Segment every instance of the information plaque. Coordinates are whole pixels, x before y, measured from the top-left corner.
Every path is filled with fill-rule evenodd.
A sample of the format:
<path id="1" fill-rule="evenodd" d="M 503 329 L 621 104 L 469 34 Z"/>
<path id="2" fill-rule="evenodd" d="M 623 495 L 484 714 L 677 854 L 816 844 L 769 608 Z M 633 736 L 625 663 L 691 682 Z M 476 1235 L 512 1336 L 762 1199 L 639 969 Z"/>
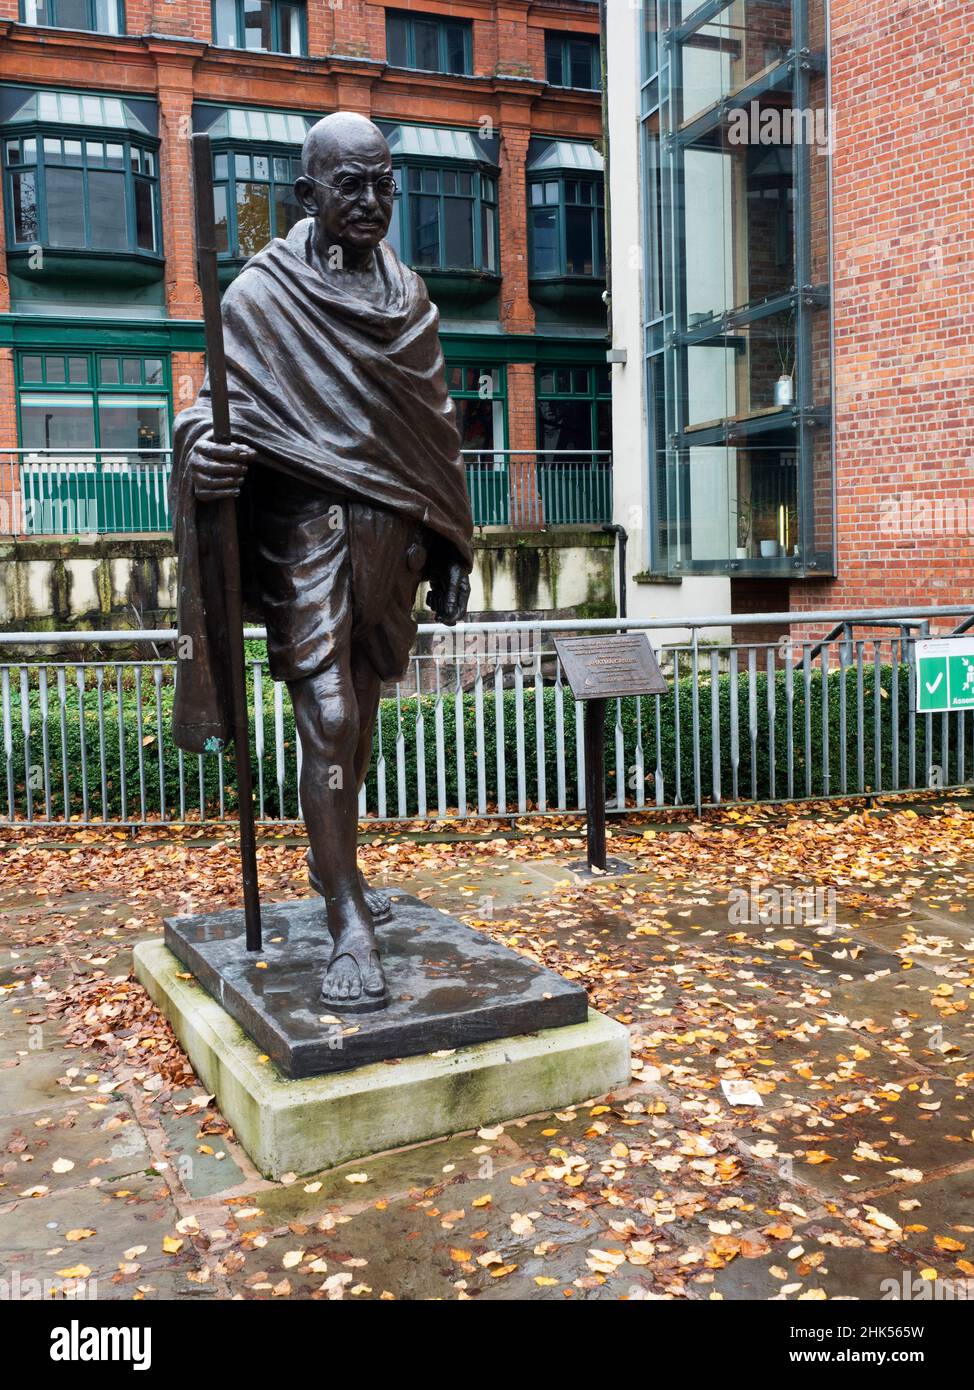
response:
<path id="1" fill-rule="evenodd" d="M 577 700 L 603 699 L 639 695 L 664 694 L 667 688 L 646 633 L 593 637 L 555 638 L 555 646 L 573 694 Z"/>
<path id="2" fill-rule="evenodd" d="M 575 700 L 585 701 L 584 741 L 587 832 L 587 863 L 572 867 L 588 873 L 625 872 L 629 866 L 617 860 L 607 861 L 604 744 L 605 713 L 609 699 L 666 693 L 667 688 L 648 638 L 643 632 L 589 637 L 555 637 L 555 648 Z"/>

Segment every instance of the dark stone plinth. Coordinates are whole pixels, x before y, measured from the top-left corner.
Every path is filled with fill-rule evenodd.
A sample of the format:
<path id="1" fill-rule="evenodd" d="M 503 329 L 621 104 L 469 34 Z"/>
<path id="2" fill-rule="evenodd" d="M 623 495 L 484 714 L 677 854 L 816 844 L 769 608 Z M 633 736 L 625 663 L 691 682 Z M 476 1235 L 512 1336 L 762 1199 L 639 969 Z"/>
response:
<path id="1" fill-rule="evenodd" d="M 262 905 L 264 951 L 249 955 L 245 949 L 243 912 L 238 910 L 166 920 L 165 944 L 287 1077 L 300 1078 L 353 1069 L 370 1063 L 438 1051 L 584 1022 L 588 1016 L 586 991 L 412 896 L 393 895 L 393 920 L 377 929 L 391 1002 L 382 1012 L 344 1015 L 322 1001 L 318 993 L 332 950 L 320 899 Z"/>

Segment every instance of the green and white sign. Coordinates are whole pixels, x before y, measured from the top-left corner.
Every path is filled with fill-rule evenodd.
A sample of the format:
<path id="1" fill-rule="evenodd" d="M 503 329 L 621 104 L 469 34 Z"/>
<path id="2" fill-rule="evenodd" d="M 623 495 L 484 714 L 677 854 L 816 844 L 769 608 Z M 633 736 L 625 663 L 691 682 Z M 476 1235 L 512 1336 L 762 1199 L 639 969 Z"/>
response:
<path id="1" fill-rule="evenodd" d="M 919 640 L 915 646 L 917 678 L 917 710 L 921 713 L 944 712 L 974 709 L 974 638 Z"/>

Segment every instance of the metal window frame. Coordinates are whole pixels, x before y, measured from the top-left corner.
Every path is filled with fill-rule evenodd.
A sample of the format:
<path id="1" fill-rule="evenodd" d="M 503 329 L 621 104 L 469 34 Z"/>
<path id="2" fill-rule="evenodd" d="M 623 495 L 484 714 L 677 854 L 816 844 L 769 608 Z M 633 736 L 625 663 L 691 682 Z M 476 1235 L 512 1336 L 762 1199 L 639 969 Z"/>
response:
<path id="1" fill-rule="evenodd" d="M 399 19 L 405 23 L 407 52 L 405 70 L 454 76 L 473 76 L 473 21 L 467 18 L 389 8 L 386 12 L 386 30 L 388 46 L 388 27 L 391 19 Z M 415 26 L 417 21 L 436 24 L 437 29 L 438 67 L 433 69 L 416 66 L 416 49 Z M 462 29 L 464 48 L 463 71 L 458 73 L 448 66 L 449 58 L 447 31 L 449 25 L 455 25 Z"/>
<path id="2" fill-rule="evenodd" d="M 118 28 L 117 33 L 97 27 L 97 0 L 85 0 L 87 13 L 91 22 L 85 29 L 79 30 L 74 26 L 60 23 L 58 19 L 59 0 L 45 0 L 51 11 L 51 18 L 47 24 L 33 24 L 26 17 L 26 0 L 19 0 L 18 9 L 19 22 L 33 28 L 50 28 L 73 32 L 103 34 L 113 37 L 122 36 L 127 33 L 126 23 L 125 0 L 114 0 L 117 16 Z"/>
<path id="3" fill-rule="evenodd" d="M 535 373 L 535 419 L 537 428 L 537 413 L 540 402 L 549 400 L 589 404 L 590 426 L 590 444 L 588 450 L 579 450 L 574 452 L 588 452 L 595 456 L 598 452 L 598 407 L 600 403 L 611 402 L 611 378 L 606 390 L 600 390 L 598 384 L 599 374 L 608 370 L 600 364 L 585 364 L 562 362 L 546 362 Z M 541 390 L 541 377 L 544 371 L 556 372 L 560 370 L 572 372 L 584 370 L 588 373 L 589 384 L 586 392 L 578 392 L 573 389 L 567 392 L 554 391 L 549 392 Z"/>
<path id="4" fill-rule="evenodd" d="M 594 283 L 605 282 L 608 248 L 604 247 L 599 257 L 599 229 L 604 228 L 605 208 L 605 192 L 604 177 L 593 174 L 552 170 L 547 173 L 529 174 L 527 178 L 528 272 L 530 280 L 549 281 L 568 279 L 590 281 Z M 599 266 L 590 276 L 567 270 L 567 207 L 585 207 L 585 204 L 568 204 L 565 187 L 568 181 L 590 184 L 597 192 L 591 206 L 593 250 L 593 267 Z M 558 184 L 558 204 L 542 204 L 545 209 L 557 207 L 558 247 L 558 267 L 553 271 L 542 271 L 535 268 L 534 212 L 536 207 L 530 201 L 531 186 L 538 186 L 553 182 Z"/>
<path id="5" fill-rule="evenodd" d="M 808 0 L 791 0 L 791 45 L 785 58 L 751 81 L 682 123 L 682 44 L 729 6 L 732 0 L 707 0 L 682 21 L 676 0 L 657 0 L 655 68 L 649 71 L 649 46 L 643 33 L 640 46 L 642 213 L 645 239 L 656 233 L 662 262 L 663 305 L 652 303 L 648 274 L 644 279 L 644 386 L 646 402 L 649 485 L 648 566 L 651 572 L 673 575 L 714 574 L 798 578 L 835 572 L 834 466 L 831 536 L 815 537 L 813 446 L 832 425 L 834 401 L 818 406 L 813 398 L 812 323 L 815 312 L 830 312 L 831 286 L 811 284 L 810 149 L 802 140 L 791 145 L 795 206 L 794 283 L 787 293 L 738 307 L 692 328 L 686 322 L 686 274 L 684 154 L 688 148 L 724 121 L 731 110 L 747 107 L 752 100 L 787 83 L 792 93 L 791 110 L 806 110 L 814 74 L 828 71 L 828 48 L 819 54 L 809 49 Z M 797 568 L 787 556 L 776 569 L 747 560 L 693 561 L 671 555 L 673 532 L 686 531 L 675 550 L 689 546 L 689 449 L 710 446 L 736 448 L 754 437 L 793 428 L 799 467 L 796 499 L 800 561 Z M 790 308 L 795 314 L 796 393 L 790 415 L 726 422 L 686 435 L 689 378 L 688 349 L 727 336 L 729 331 Z M 652 391 L 654 361 L 664 356 L 666 462 L 657 457 L 656 400 Z M 663 205 L 659 229 L 650 208 L 651 143 L 657 148 L 662 167 Z M 665 470 L 666 516 L 659 516 L 659 467 Z M 651 139 L 647 125 L 658 111 L 659 134 Z M 818 561 L 825 541 L 831 561 L 831 571 Z"/>
<path id="6" fill-rule="evenodd" d="M 506 362 L 491 362 L 486 360 L 454 359 L 445 357 L 445 365 L 447 373 L 454 369 L 463 371 L 474 370 L 483 375 L 495 372 L 499 374 L 499 388 L 493 391 L 489 397 L 482 397 L 478 389 L 454 389 L 448 386 L 448 393 L 451 398 L 458 400 L 480 400 L 485 399 L 502 405 L 503 439 L 499 442 L 495 441 L 488 452 L 495 453 L 506 450 L 509 435 L 508 398 L 508 375 Z"/>
<path id="7" fill-rule="evenodd" d="M 484 199 L 482 179 L 486 176 L 497 184 L 497 174 L 469 161 L 448 159 L 434 160 L 411 155 L 393 157 L 393 169 L 396 174 L 404 170 L 406 177 L 397 179 L 396 203 L 398 207 L 402 261 L 418 270 L 483 274 L 499 276 L 499 266 L 492 269 L 487 266 L 483 234 L 483 214 L 486 209 L 494 221 L 495 249 L 499 255 L 500 242 L 499 211 L 499 188 L 492 199 Z M 444 202 L 448 198 L 471 202 L 473 211 L 473 257 L 475 264 L 467 266 L 446 265 L 445 248 L 446 240 Z M 414 253 L 411 214 L 411 196 L 436 198 L 438 202 L 437 222 L 438 240 L 437 263 L 419 265 L 412 259 Z M 444 193 L 441 174 L 450 171 L 471 173 L 474 191 L 470 195 Z M 437 173 L 438 187 L 436 194 L 410 190 L 408 173 L 411 169 Z"/>
<path id="8" fill-rule="evenodd" d="M 599 36 L 585 33 L 555 30 L 545 30 L 545 74 L 549 86 L 562 90 L 594 92 L 602 92 L 601 76 L 600 43 Z M 569 46 L 573 42 L 586 44 L 590 51 L 590 74 L 594 85 L 580 87 L 564 79 L 571 76 L 571 70 L 568 52 Z M 558 57 L 561 78 L 561 82 L 551 82 L 548 77 L 549 49 L 558 44 Z"/>
<path id="9" fill-rule="evenodd" d="M 276 144 L 270 143 L 252 144 L 230 138 L 222 138 L 213 142 L 212 151 L 214 163 L 214 188 L 224 187 L 227 197 L 227 226 L 228 250 L 218 253 L 218 261 L 229 262 L 246 260 L 251 253 L 245 253 L 240 250 L 237 222 L 235 155 L 240 154 L 250 157 L 265 156 L 271 160 L 275 158 L 300 159 L 301 146 L 282 143 Z M 269 199 L 269 240 L 281 235 L 276 229 L 276 212 L 272 190 L 283 185 L 272 176 L 267 180 L 252 178 L 248 182 L 266 183 L 271 192 Z M 216 177 L 216 160 L 219 155 L 226 155 L 228 159 L 228 172 L 226 178 Z M 294 180 L 290 180 L 288 186 L 293 189 Z"/>
<path id="10" fill-rule="evenodd" d="M 264 53 L 282 54 L 291 57 L 308 57 L 308 0 L 271 0 L 271 17 L 272 47 L 268 49 L 251 49 L 246 46 L 246 35 L 244 19 L 244 0 L 234 0 L 235 22 L 237 45 L 233 51 L 245 54 L 258 55 Z M 298 53 L 281 50 L 280 45 L 280 6 L 282 2 L 299 9 L 300 48 Z M 216 47 L 216 16 L 217 0 L 211 0 L 211 39 Z"/>
<path id="11" fill-rule="evenodd" d="M 91 396 L 95 439 L 92 449 L 101 449 L 99 399 L 103 396 L 126 396 L 151 392 L 165 399 L 167 431 L 171 440 L 173 419 L 172 398 L 172 369 L 171 352 L 165 349 L 147 350 L 108 349 L 97 347 L 69 347 L 52 340 L 51 343 L 19 348 L 14 351 L 17 439 L 23 445 L 22 401 L 24 396 L 36 392 L 59 394 L 86 394 Z M 39 356 L 44 360 L 49 356 L 72 357 L 87 357 L 89 365 L 88 384 L 49 382 L 26 382 L 23 377 L 23 358 Z M 100 385 L 99 363 L 106 358 L 127 358 L 139 358 L 142 363 L 142 382 L 138 384 Z M 148 360 L 161 360 L 163 365 L 163 382 L 158 386 L 146 384 L 144 363 Z M 46 360 L 41 372 L 46 379 Z"/>

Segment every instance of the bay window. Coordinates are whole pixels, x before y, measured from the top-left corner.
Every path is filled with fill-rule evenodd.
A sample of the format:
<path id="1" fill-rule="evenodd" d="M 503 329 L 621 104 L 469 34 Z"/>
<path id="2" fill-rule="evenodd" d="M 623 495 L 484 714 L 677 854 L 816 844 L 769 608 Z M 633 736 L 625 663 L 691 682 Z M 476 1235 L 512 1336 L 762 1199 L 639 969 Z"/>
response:
<path id="1" fill-rule="evenodd" d="M 241 258 L 249 257 L 264 247 L 273 237 L 283 237 L 305 214 L 293 191 L 293 184 L 300 172 L 300 156 L 256 151 L 225 150 L 214 152 L 214 195 L 218 254 Z"/>
<path id="2" fill-rule="evenodd" d="M 159 244 L 157 201 L 157 152 L 130 141 L 76 138 L 48 135 L 5 140 L 4 151 L 11 216 L 11 243 L 16 246 L 34 243 L 61 249 L 157 253 Z"/>
<path id="3" fill-rule="evenodd" d="M 604 282 L 606 254 L 604 179 L 601 157 L 592 145 L 536 138 L 530 143 L 527 170 L 530 277 L 535 281 L 575 279 Z"/>
<path id="4" fill-rule="evenodd" d="M 389 239 L 402 258 L 417 268 L 479 270 L 497 274 L 497 183 L 495 178 L 476 169 L 444 168 L 411 165 L 397 169 L 398 190 Z"/>
<path id="5" fill-rule="evenodd" d="M 162 255 L 158 200 L 158 143 L 149 117 L 144 123 L 131 108 L 146 108 L 152 104 L 84 94 L 46 92 L 27 94 L 20 110 L 2 124 L 8 248 L 13 253 L 38 245 L 55 251 L 109 253 L 153 257 Z"/>
<path id="6" fill-rule="evenodd" d="M 272 239 L 284 237 L 305 214 L 293 191 L 294 182 L 301 172 L 300 150 L 313 118 L 294 113 L 254 108 L 224 108 L 200 104 L 193 108 L 194 129 L 208 131 L 212 142 L 214 166 L 214 202 L 218 256 L 222 264 L 221 279 L 232 278 L 241 263 L 261 249 Z"/>
<path id="7" fill-rule="evenodd" d="M 529 181 L 529 210 L 531 246 L 530 270 L 532 276 L 580 276 L 597 279 L 605 278 L 605 225 L 604 188 L 601 180 L 560 178 Z"/>

